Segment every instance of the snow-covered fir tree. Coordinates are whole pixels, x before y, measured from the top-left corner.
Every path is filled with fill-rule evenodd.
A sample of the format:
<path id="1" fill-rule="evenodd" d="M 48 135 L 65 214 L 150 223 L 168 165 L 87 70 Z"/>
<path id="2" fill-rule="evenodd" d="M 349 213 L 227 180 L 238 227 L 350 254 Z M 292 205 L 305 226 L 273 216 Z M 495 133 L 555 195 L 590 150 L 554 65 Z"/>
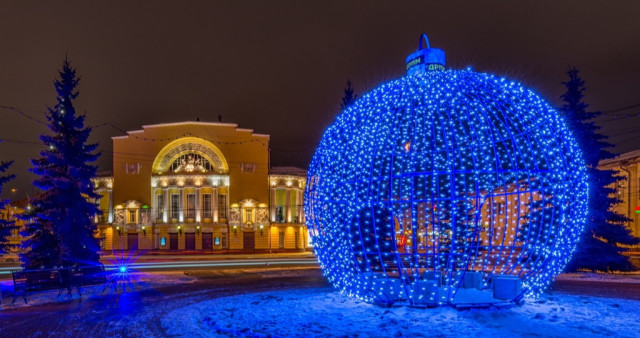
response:
<path id="1" fill-rule="evenodd" d="M 91 129 L 84 125 L 85 116 L 76 114 L 73 104 L 78 95 L 76 89 L 79 80 L 69 61 L 65 59 L 58 78 L 54 82 L 57 95 L 57 105 L 46 114 L 51 135 L 41 135 L 40 139 L 47 148 L 40 153 L 40 158 L 32 160 L 33 168 L 29 170 L 38 176 L 32 183 L 42 191 L 31 201 L 31 209 L 22 216 L 27 222 L 23 235 L 28 238 L 23 242 L 24 252 L 20 254 L 24 268 L 32 268 L 94 264 L 99 261 L 99 246 L 94 234 L 96 227 L 91 218 L 100 212 L 97 206 L 89 200 L 100 197 L 93 191 L 91 178 L 95 177 L 97 166 L 91 165 L 100 155 L 94 152 L 98 144 L 87 144 Z"/>
<path id="2" fill-rule="evenodd" d="M 7 217 L 7 219 L 0 218 L 0 255 L 6 253 L 11 247 L 8 239 L 11 234 L 11 232 L 15 227 L 15 223 Z M 14 175 L 6 175 L 4 174 L 14 161 L 2 161 L 0 164 L 0 196 L 2 192 L 3 185 L 15 177 Z M 8 201 L 0 199 L 0 210 L 3 210 L 7 204 Z"/>
<path id="3" fill-rule="evenodd" d="M 593 121 L 600 113 L 587 111 L 588 105 L 583 102 L 585 83 L 579 76 L 579 72 L 574 66 L 567 71 L 570 80 L 563 82 L 567 90 L 562 97 L 564 104 L 560 109 L 582 150 L 589 177 L 589 213 L 584 232 L 571 261 L 566 269 L 574 271 L 580 269 L 607 271 L 621 270 L 622 271 L 635 270 L 627 255 L 622 254 L 628 250 L 620 245 L 631 245 L 639 243 L 639 239 L 632 236 L 631 231 L 626 225 L 630 220 L 625 216 L 616 212 L 612 207 L 621 201 L 615 197 L 614 184 L 624 178 L 617 176 L 615 171 L 598 169 L 598 163 L 603 160 L 612 158 L 616 155 L 606 149 L 613 147 L 607 141 L 607 137 L 599 133 L 599 128 Z"/>

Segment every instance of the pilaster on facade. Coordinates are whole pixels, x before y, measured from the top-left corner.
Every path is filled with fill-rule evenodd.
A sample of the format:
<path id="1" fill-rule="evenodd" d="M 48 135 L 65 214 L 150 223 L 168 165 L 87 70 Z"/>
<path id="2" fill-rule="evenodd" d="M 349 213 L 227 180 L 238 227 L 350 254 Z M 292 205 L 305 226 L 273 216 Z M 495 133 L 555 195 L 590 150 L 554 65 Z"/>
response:
<path id="1" fill-rule="evenodd" d="M 195 217 L 196 223 L 200 223 L 201 221 L 201 217 L 200 198 L 200 188 L 198 187 L 194 190 L 196 191 L 195 196 Z"/>
<path id="2" fill-rule="evenodd" d="M 219 188 L 215 187 L 213 189 L 213 194 L 212 198 L 213 202 L 212 201 L 213 209 L 213 221 L 214 223 L 218 223 L 219 219 L 218 206 L 219 206 L 218 199 L 218 189 Z"/>
<path id="3" fill-rule="evenodd" d="M 162 218 L 163 223 L 168 223 L 169 219 L 169 193 L 168 188 L 164 188 L 163 191 L 163 220 Z"/>
<path id="4" fill-rule="evenodd" d="M 184 187 L 180 187 L 182 188 L 179 188 L 179 210 L 178 214 L 179 218 L 179 222 L 184 222 L 184 204 L 185 206 L 184 199 Z"/>

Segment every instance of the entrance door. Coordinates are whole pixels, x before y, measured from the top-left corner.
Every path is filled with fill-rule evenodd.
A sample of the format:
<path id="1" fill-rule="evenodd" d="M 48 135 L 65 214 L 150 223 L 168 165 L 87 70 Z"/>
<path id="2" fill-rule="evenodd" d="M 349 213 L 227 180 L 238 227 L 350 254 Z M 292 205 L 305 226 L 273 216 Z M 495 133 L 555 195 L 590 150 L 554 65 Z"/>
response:
<path id="1" fill-rule="evenodd" d="M 128 233 L 127 236 L 127 242 L 128 246 L 127 247 L 129 251 L 137 251 L 138 249 L 138 234 L 136 233 Z"/>
<path id="2" fill-rule="evenodd" d="M 213 250 L 213 238 L 212 233 L 202 233 L 202 250 Z"/>
<path id="3" fill-rule="evenodd" d="M 299 234 L 300 234 L 298 230 L 296 230 L 295 233 L 295 248 L 298 249 L 300 248 L 299 243 Z"/>
<path id="4" fill-rule="evenodd" d="M 195 242 L 195 233 L 185 233 L 185 249 L 188 250 L 195 250 L 196 247 Z"/>
<path id="5" fill-rule="evenodd" d="M 246 249 L 254 249 L 255 247 L 255 236 L 254 232 L 244 232 L 243 235 L 243 248 Z"/>
<path id="6" fill-rule="evenodd" d="M 285 234 L 284 231 L 280 231 L 279 234 L 279 248 L 283 249 L 284 247 Z"/>
<path id="7" fill-rule="evenodd" d="M 169 236 L 169 249 L 172 250 L 178 250 L 178 233 L 170 233 Z"/>

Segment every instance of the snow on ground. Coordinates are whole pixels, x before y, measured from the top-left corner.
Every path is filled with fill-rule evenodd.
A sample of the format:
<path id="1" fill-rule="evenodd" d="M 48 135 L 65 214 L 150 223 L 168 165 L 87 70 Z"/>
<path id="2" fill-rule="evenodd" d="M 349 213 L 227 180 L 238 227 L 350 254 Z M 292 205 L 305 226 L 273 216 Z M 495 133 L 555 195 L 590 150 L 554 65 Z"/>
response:
<path id="1" fill-rule="evenodd" d="M 24 303 L 22 296 L 17 297 L 13 304 L 13 280 L 4 280 L 0 281 L 0 293 L 2 296 L 0 309 L 9 309 L 33 305 L 38 305 L 50 303 L 63 300 L 72 300 L 84 298 L 99 297 L 111 293 L 115 293 L 132 292 L 150 288 L 157 288 L 171 285 L 194 282 L 198 278 L 187 275 L 183 272 L 167 272 L 133 273 L 127 276 L 120 276 L 113 279 L 106 287 L 104 284 L 83 286 L 81 289 L 82 297 L 78 294 L 76 289 L 73 289 L 70 297 L 66 291 L 59 295 L 59 290 L 31 293 L 27 294 L 27 299 L 28 305 Z"/>
<path id="2" fill-rule="evenodd" d="M 528 300 L 524 306 L 507 309 L 479 309 L 460 311 L 447 307 L 425 309 L 402 306 L 390 308 L 383 308 L 352 299 L 330 288 L 319 288 L 240 295 L 201 302 L 171 311 L 161 321 L 168 335 L 185 336 L 272 336 L 277 337 L 312 336 L 473 336 L 506 337 L 526 335 L 576 337 L 602 336 L 635 337 L 640 336 L 640 323 L 637 311 L 640 307 L 640 301 L 557 294 L 546 294 L 536 300 Z"/>
<path id="3" fill-rule="evenodd" d="M 595 336 L 640 337 L 640 301 L 563 294 L 555 292 L 543 294 L 539 299 L 528 300 L 523 306 L 506 309 L 479 309 L 459 311 L 449 307 L 425 309 L 402 306 L 390 308 L 384 308 L 352 299 L 330 288 L 312 288 L 247 294 L 204 300 L 197 295 L 184 294 L 184 301 L 157 315 L 154 311 L 146 310 L 135 315 L 136 321 L 159 320 L 167 335 L 200 337 L 221 336 L 294 337 L 355 336 L 487 336 L 491 337 L 536 336 L 590 337 Z M 166 286 L 194 282 L 201 276 L 227 278 L 238 273 L 254 273 L 272 276 L 292 276 L 308 270 L 286 269 L 228 270 L 207 271 L 136 273 L 133 279 L 136 292 L 146 288 L 155 289 Z M 4 309 L 44 304 L 68 298 L 64 295 L 56 299 L 57 291 L 33 294 L 28 297 L 29 305 L 25 305 L 20 298 L 11 305 L 12 281 L 8 280 L 0 282 L 5 298 L 3 304 Z M 636 283 L 640 281 L 640 275 L 576 274 L 563 274 L 558 279 L 587 280 Z M 122 287 L 101 292 L 101 285 L 91 288 L 83 288 L 83 298 L 101 297 L 108 292 L 123 293 Z M 73 299 L 80 298 L 74 290 Z M 126 292 L 134 292 L 130 287 Z M 150 333 L 140 332 L 144 336 Z"/>

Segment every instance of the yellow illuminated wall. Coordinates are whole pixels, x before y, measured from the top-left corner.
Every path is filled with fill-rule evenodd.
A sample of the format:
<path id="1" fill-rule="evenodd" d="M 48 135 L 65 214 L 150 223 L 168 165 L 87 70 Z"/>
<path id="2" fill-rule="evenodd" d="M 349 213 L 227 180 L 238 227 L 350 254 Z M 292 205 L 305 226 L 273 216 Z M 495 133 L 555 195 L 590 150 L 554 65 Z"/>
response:
<path id="1" fill-rule="evenodd" d="M 130 200 L 139 201 L 143 204 L 151 205 L 151 182 L 152 170 L 154 163 L 164 149 L 171 143 L 180 142 L 180 139 L 191 138 L 201 139 L 215 146 L 215 150 L 224 156 L 227 165 L 231 189 L 230 190 L 229 202 L 234 203 L 244 199 L 253 199 L 261 202 L 268 201 L 268 149 L 269 135 L 254 134 L 252 130 L 239 128 L 234 124 L 197 122 L 183 122 L 175 123 L 143 126 L 143 130 L 129 132 L 127 136 L 113 137 L 114 154 L 113 159 L 113 174 L 114 178 L 113 197 L 115 205 Z"/>

